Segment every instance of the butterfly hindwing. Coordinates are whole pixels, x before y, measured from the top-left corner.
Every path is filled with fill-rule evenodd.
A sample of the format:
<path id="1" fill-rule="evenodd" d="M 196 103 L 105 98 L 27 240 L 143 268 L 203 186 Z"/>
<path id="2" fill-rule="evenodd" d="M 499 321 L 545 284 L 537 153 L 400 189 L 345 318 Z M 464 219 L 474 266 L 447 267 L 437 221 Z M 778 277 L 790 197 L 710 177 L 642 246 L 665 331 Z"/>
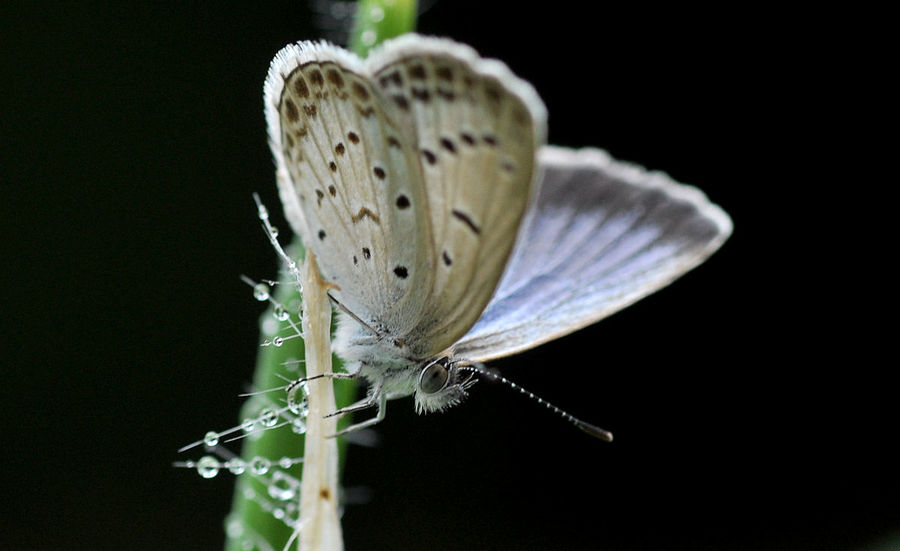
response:
<path id="1" fill-rule="evenodd" d="M 536 169 L 535 148 L 544 141 L 546 113 L 543 105 L 531 86 L 517 78 L 501 62 L 481 59 L 473 49 L 447 40 L 402 37 L 387 44 L 369 59 L 375 81 L 399 127 L 407 130 L 406 141 L 415 144 L 423 177 L 433 244 L 431 269 L 434 278 L 430 288 L 423 288 L 417 301 L 421 306 L 411 333 L 404 336 L 419 357 L 431 357 L 451 345 L 477 320 L 498 283 L 532 193 Z"/>
<path id="2" fill-rule="evenodd" d="M 597 149 L 573 150 L 546 146 L 539 155 L 544 180 L 499 287 L 483 315 L 454 348 L 454 353 L 470 360 L 485 361 L 525 350 L 589 325 L 658 290 L 702 262 L 730 236 L 732 226 L 729 217 L 695 188 L 675 183 L 665 175 L 613 160 L 605 153 Z"/>

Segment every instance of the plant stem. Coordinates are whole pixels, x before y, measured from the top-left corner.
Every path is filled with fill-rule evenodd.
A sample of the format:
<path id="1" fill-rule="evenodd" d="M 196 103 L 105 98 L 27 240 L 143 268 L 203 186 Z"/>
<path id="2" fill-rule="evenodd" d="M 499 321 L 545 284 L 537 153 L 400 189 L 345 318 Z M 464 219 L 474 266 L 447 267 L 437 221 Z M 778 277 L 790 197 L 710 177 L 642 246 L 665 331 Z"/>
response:
<path id="1" fill-rule="evenodd" d="M 365 57 L 372 48 L 385 40 L 414 30 L 416 25 L 417 7 L 417 0 L 359 0 L 355 20 L 348 47 L 362 57 Z"/>
<path id="2" fill-rule="evenodd" d="M 326 377 L 309 382 L 309 405 L 300 498 L 300 551 L 342 551 L 343 541 L 337 508 L 338 452 L 337 441 L 333 436 L 337 429 L 336 418 L 325 416 L 336 410 L 335 398 L 331 379 Z M 306 371 L 308 378 L 332 372 L 331 335 L 331 306 L 327 293 L 327 284 L 321 280 L 314 255 L 310 252 L 307 257 L 303 283 L 304 301 L 303 331 L 307 345 L 306 354 Z"/>

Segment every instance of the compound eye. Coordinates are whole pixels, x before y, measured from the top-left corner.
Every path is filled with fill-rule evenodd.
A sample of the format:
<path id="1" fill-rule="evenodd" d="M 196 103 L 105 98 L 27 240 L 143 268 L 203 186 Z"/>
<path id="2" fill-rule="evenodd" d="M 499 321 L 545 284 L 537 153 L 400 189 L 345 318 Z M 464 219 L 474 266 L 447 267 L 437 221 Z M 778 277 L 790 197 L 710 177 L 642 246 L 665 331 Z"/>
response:
<path id="1" fill-rule="evenodd" d="M 448 371 L 444 366 L 439 363 L 435 362 L 426 367 L 421 373 L 419 381 L 419 389 L 426 394 L 433 394 L 443 389 L 447 382 L 449 377 Z"/>

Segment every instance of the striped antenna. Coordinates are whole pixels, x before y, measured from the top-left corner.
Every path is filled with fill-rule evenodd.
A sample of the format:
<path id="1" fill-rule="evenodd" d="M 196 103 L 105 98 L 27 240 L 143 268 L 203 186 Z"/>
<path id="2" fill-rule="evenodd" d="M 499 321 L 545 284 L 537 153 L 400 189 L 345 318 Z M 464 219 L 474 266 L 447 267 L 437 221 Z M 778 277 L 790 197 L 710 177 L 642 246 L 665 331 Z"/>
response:
<path id="1" fill-rule="evenodd" d="M 579 419 L 502 376 L 489 370 L 482 365 L 470 364 L 458 364 L 457 368 L 461 370 L 469 371 L 506 385 L 518 391 L 524 395 L 553 411 L 583 431 L 595 437 L 608 442 L 612 442 L 613 438 L 612 433 Z"/>

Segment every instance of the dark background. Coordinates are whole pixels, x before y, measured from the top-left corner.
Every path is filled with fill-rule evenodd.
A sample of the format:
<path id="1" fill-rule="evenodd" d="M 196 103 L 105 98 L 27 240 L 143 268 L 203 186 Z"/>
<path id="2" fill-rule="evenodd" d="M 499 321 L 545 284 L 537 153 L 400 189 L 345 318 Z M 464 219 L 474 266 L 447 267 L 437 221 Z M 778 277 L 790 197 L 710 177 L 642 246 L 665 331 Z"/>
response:
<path id="1" fill-rule="evenodd" d="M 818 207 L 795 196 L 837 183 L 804 177 L 804 121 L 813 99 L 797 85 L 820 53 L 792 36 L 781 14 L 591 10 L 566 1 L 504 11 L 483 2 L 442 1 L 421 16 L 419 30 L 468 42 L 486 56 L 499 58 L 536 87 L 550 110 L 550 142 L 570 146 L 592 145 L 698 186 L 734 217 L 735 234 L 714 257 L 674 285 L 598 325 L 525 354 L 494 363 L 504 374 L 571 412 L 616 432 L 614 445 L 593 440 L 501 386 L 479 383 L 466 404 L 444 414 L 416 417 L 410 400 L 392 403 L 376 449 L 351 448 L 344 483 L 371 490 L 369 504 L 348 506 L 344 520 L 347 549 L 486 549 L 867 550 L 900 548 L 900 487 L 892 447 L 895 394 L 864 342 L 855 347 L 839 310 L 852 300 L 837 282 L 815 302 L 808 298 L 823 278 L 809 268 L 816 240 L 846 249 L 813 219 Z M 258 6 L 205 3 L 187 7 L 134 5 L 4 6 L 0 36 L 3 69 L 2 154 L 2 439 L 0 549 L 220 549 L 234 480 L 225 474 L 210 481 L 171 466 L 179 446 L 238 422 L 239 394 L 252 376 L 260 306 L 237 276 L 272 277 L 277 263 L 254 215 L 253 191 L 280 217 L 262 111 L 262 83 L 273 54 L 288 42 L 323 36 L 322 19 L 300 2 Z"/>

